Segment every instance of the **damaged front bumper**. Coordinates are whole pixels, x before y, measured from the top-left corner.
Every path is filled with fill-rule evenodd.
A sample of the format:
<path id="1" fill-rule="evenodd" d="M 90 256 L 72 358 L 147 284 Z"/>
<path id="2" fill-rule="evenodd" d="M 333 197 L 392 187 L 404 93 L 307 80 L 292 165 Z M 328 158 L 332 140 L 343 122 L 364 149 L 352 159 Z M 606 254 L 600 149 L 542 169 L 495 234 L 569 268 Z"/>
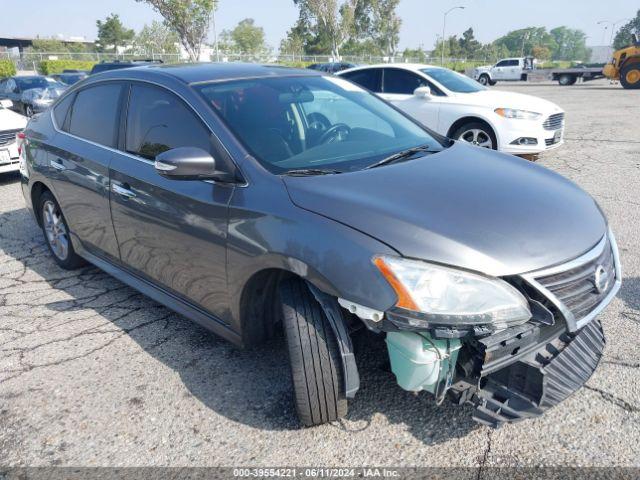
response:
<path id="1" fill-rule="evenodd" d="M 570 333 L 563 329 L 531 324 L 514 327 L 484 338 L 470 341 L 453 339 L 434 339 L 423 333 L 398 332 L 386 334 L 392 370 L 402 388 L 411 391 L 425 390 L 433 393 L 437 401 L 443 401 L 445 393 L 456 404 L 471 404 L 475 407 L 473 417 L 477 422 L 494 427 L 510 422 L 536 417 L 564 400 L 584 385 L 596 369 L 602 355 L 606 340 L 599 320 L 594 320 L 577 332 Z"/>

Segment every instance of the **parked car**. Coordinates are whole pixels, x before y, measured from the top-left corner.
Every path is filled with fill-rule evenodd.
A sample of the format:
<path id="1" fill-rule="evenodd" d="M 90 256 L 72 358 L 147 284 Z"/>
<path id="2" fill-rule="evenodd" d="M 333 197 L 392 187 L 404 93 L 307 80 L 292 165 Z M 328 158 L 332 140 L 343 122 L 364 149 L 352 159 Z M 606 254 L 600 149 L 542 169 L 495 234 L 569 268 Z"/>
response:
<path id="1" fill-rule="evenodd" d="M 139 66 L 159 64 L 163 62 L 160 60 L 136 60 L 124 61 L 117 60 L 113 61 L 103 61 L 93 66 L 90 75 L 112 70 L 125 69 Z"/>
<path id="2" fill-rule="evenodd" d="M 445 68 L 419 64 L 383 64 L 347 70 L 336 74 L 367 88 L 437 132 L 456 140 L 465 141 L 477 146 L 500 150 L 507 153 L 523 155 L 536 154 L 558 147 L 563 143 L 564 111 L 555 104 L 537 97 L 509 92 L 490 90 L 465 76 Z"/>
<path id="3" fill-rule="evenodd" d="M 84 79 L 89 75 L 85 72 L 67 72 L 65 73 L 55 74 L 51 75 L 52 78 L 59 82 L 68 86 L 72 85 Z"/>
<path id="4" fill-rule="evenodd" d="M 530 73 L 534 68 L 534 57 L 519 57 L 517 58 L 510 58 L 499 60 L 494 66 L 481 66 L 474 69 L 473 75 L 476 80 L 483 85 L 494 85 L 499 81 L 527 81 Z"/>
<path id="5" fill-rule="evenodd" d="M 47 109 L 66 87 L 52 78 L 44 76 L 13 76 L 0 81 L 0 99 L 5 98 L 12 101 L 14 111 L 21 113 L 28 117 Z"/>
<path id="6" fill-rule="evenodd" d="M 307 67 L 309 69 L 320 71 L 328 73 L 335 73 L 344 70 L 356 67 L 357 65 L 352 63 L 344 62 L 330 62 L 328 63 L 318 63 L 312 64 Z"/>
<path id="7" fill-rule="evenodd" d="M 18 137 L 24 129 L 27 123 L 27 118 L 10 110 L 12 106 L 11 100 L 5 99 L 0 101 L 0 174 L 19 170 L 19 160 L 20 154 L 18 144 Z"/>
<path id="8" fill-rule="evenodd" d="M 279 67 L 228 63 L 146 68 L 107 72 L 72 87 L 47 114 L 33 117 L 26 130 L 26 169 L 21 180 L 26 203 L 43 231 L 45 241 L 59 267 L 71 270 L 87 260 L 149 296 L 237 344 L 249 347 L 285 330 L 297 410 L 303 425 L 317 425 L 343 417 L 360 384 L 350 336 L 362 326 L 386 338 L 392 369 L 402 389 L 431 392 L 440 403 L 447 395 L 459 404 L 473 403 L 477 421 L 492 425 L 538 415 L 579 389 L 597 367 L 605 341 L 598 314 L 618 292 L 622 276 L 614 237 L 600 208 L 588 194 L 561 176 L 531 162 L 442 137 L 355 84 L 338 77 Z"/>

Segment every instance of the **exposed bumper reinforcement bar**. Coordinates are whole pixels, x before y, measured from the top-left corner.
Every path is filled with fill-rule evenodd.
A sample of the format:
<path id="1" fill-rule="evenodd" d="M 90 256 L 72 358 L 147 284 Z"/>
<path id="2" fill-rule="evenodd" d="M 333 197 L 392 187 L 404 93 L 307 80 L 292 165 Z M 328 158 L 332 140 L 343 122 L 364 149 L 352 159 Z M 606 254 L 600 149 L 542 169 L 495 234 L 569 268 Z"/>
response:
<path id="1" fill-rule="evenodd" d="M 490 426 L 497 427 L 504 423 L 536 417 L 564 400 L 581 387 L 591 377 L 601 358 L 605 343 L 605 337 L 599 320 L 595 319 L 576 333 L 565 333 L 544 344 L 512 364 L 481 378 L 480 389 L 476 391 L 469 401 L 475 406 L 473 417 L 477 422 Z"/>

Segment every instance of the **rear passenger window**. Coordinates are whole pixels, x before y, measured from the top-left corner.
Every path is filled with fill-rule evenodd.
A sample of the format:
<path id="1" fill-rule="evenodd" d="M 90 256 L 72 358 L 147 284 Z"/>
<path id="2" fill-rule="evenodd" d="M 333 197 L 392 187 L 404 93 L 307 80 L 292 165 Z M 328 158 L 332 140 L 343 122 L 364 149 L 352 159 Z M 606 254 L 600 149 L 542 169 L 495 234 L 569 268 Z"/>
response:
<path id="1" fill-rule="evenodd" d="M 126 140 L 126 151 L 148 159 L 153 159 L 162 152 L 179 147 L 198 147 L 206 151 L 211 151 L 210 132 L 187 106 L 176 96 L 164 90 L 154 87 L 134 85 L 131 90 L 127 119 Z"/>
<path id="2" fill-rule="evenodd" d="M 427 81 L 416 75 L 410 72 L 398 69 L 393 69 L 389 68 L 384 70 L 383 89 L 384 93 L 397 94 L 413 94 L 416 89 L 423 86 L 427 86 Z"/>
<path id="3" fill-rule="evenodd" d="M 65 125 L 65 121 L 70 107 L 73 102 L 75 95 L 72 94 L 67 96 L 58 103 L 53 109 L 53 111 L 57 127 L 63 129 Z"/>
<path id="4" fill-rule="evenodd" d="M 111 83 L 87 88 L 77 93 L 70 115 L 68 132 L 74 135 L 105 146 L 116 147 L 116 137 L 118 118 L 119 102 L 122 88 L 120 84 Z"/>
<path id="5" fill-rule="evenodd" d="M 371 91 L 376 92 L 380 92 L 380 77 L 381 69 L 368 69 L 366 70 L 360 70 L 349 73 L 341 76 Z"/>

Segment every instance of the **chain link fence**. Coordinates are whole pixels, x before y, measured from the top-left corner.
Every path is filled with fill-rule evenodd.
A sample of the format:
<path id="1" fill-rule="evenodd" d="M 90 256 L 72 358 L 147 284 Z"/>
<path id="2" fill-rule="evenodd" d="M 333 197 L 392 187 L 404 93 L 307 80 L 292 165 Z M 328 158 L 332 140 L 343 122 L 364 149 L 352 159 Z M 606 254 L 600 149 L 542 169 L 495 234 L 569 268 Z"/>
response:
<path id="1" fill-rule="evenodd" d="M 19 54 L 8 52 L 0 52 L 0 60 L 11 60 L 15 65 L 17 71 L 27 71 L 38 72 L 40 62 L 48 60 L 75 60 L 100 63 L 106 61 L 152 60 L 170 64 L 189 62 L 182 54 L 167 54 L 150 51 L 135 53 L 72 52 L 23 52 Z M 226 62 L 277 63 L 292 66 L 305 67 L 314 63 L 324 63 L 336 61 L 332 56 L 326 55 L 275 54 L 267 52 L 259 54 L 251 54 L 208 50 L 201 56 L 202 60 Z M 405 57 L 401 56 L 389 57 L 369 55 L 354 56 L 350 55 L 345 55 L 340 58 L 341 62 L 357 64 L 398 63 L 424 63 L 436 65 L 442 65 L 441 57 Z M 459 58 L 444 58 L 444 66 L 461 72 L 492 62 L 485 60 L 475 60 Z"/>

